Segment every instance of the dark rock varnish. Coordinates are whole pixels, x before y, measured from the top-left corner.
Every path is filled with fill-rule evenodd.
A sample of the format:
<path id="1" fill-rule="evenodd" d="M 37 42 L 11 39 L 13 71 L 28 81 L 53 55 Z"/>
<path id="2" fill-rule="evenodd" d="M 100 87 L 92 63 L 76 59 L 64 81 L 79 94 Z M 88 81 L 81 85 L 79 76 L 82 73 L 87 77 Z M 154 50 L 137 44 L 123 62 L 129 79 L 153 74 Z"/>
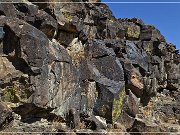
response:
<path id="1" fill-rule="evenodd" d="M 116 19 L 112 14 L 107 5 L 102 3 L 98 0 L 78 0 L 79 3 L 74 3 L 70 0 L 43 0 L 44 3 L 39 3 L 35 0 L 19 0 L 20 3 L 0 3 L 0 130 L 6 132 L 72 132 L 75 134 L 82 134 L 82 132 L 89 132 L 103 134 L 107 132 L 128 132 L 133 135 L 133 132 L 180 132 L 180 58 L 179 52 L 173 44 L 167 43 L 163 35 L 153 25 L 147 25 L 141 20 L 136 18 L 128 19 Z M 63 3 L 54 3 L 56 2 L 65 2 Z"/>

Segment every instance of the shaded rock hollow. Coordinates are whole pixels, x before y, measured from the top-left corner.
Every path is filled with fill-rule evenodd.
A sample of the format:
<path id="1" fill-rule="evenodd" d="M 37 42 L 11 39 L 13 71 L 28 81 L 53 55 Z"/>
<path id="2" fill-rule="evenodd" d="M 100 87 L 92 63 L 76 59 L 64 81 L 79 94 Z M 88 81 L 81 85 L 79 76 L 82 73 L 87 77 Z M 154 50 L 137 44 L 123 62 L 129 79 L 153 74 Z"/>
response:
<path id="1" fill-rule="evenodd" d="M 179 52 L 173 44 L 167 43 L 164 37 L 157 28 L 151 25 L 147 25 L 141 20 L 136 18 L 128 19 L 116 19 L 106 4 L 97 1 L 79 0 L 74 3 L 70 0 L 66 1 L 61 0 L 57 1 L 43 0 L 44 3 L 39 3 L 35 0 L 20 0 L 16 3 L 0 3 L 0 114 L 1 118 L 0 123 L 0 130 L 6 132 L 74 132 L 74 134 L 80 134 L 83 132 L 101 132 L 102 134 L 110 132 L 124 132 L 132 134 L 132 132 L 180 132 L 180 109 L 179 105 L 180 101 L 180 57 Z"/>

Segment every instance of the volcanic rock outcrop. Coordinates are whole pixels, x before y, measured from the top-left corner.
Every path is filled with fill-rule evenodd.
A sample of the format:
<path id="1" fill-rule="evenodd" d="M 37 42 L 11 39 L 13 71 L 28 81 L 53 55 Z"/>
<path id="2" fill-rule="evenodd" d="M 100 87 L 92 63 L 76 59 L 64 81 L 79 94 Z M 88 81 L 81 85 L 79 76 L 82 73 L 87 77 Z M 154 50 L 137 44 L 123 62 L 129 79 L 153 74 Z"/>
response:
<path id="1" fill-rule="evenodd" d="M 43 0 L 41 4 L 34 0 L 21 0 L 17 1 L 9 0 L 1 0 L 0 5 L 0 118 L 0 130 L 3 132 L 70 132 L 76 134 L 99 132 L 99 134 L 106 134 L 122 132 L 133 134 L 133 132 L 180 132 L 180 55 L 174 44 L 168 43 L 158 29 L 151 25 L 147 25 L 141 20 L 136 18 L 128 19 L 116 19 L 106 4 L 102 3 L 98 0 L 80 0 L 76 1 L 68 0 Z"/>

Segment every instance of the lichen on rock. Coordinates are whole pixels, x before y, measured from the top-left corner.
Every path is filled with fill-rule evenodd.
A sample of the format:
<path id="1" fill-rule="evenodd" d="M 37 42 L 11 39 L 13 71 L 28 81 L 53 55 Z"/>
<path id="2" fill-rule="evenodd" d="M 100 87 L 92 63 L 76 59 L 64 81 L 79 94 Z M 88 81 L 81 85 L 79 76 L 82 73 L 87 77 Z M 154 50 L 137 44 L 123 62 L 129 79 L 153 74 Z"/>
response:
<path id="1" fill-rule="evenodd" d="M 119 99 L 114 98 L 112 112 L 112 122 L 115 123 L 121 114 L 122 112 L 123 101 L 125 96 L 125 86 L 120 92 L 118 98 Z"/>
<path id="2" fill-rule="evenodd" d="M 138 39 L 140 35 L 140 27 L 135 25 L 134 26 L 132 25 L 131 24 L 128 28 L 127 33 L 127 37 L 130 39 Z"/>

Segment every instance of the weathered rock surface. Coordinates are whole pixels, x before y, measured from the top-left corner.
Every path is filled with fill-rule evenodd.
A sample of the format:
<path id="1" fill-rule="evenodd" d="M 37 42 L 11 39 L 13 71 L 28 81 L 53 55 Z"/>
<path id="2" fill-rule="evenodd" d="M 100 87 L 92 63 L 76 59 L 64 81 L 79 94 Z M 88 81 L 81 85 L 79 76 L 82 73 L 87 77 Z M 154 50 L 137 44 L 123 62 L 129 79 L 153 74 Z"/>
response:
<path id="1" fill-rule="evenodd" d="M 0 102 L 0 118 L 1 116 L 0 124 L 0 128 L 1 130 L 5 128 L 7 128 L 5 127 L 9 125 L 7 124 L 11 124 L 10 123 L 13 119 L 12 114 L 12 110 L 10 108 L 9 109 L 7 105 L 2 102 Z"/>
<path id="2" fill-rule="evenodd" d="M 43 0 L 44 3 L 38 3 L 37 0 L 20 0 L 14 4 L 12 0 L 8 3 L 0 3 L 0 118 L 0 130 L 6 132 L 63 132 L 61 133 L 70 132 L 73 134 L 97 134 L 111 134 L 107 132 L 115 132 L 112 134 L 134 134 L 131 132 L 180 132 L 180 57 L 179 52 L 173 44 L 167 43 L 164 37 L 157 28 L 151 25 L 147 25 L 141 20 L 136 18 L 128 19 L 116 19 L 112 14 L 107 5 L 102 3 L 98 0 L 78 0 L 82 3 L 74 3 L 70 0 Z"/>

